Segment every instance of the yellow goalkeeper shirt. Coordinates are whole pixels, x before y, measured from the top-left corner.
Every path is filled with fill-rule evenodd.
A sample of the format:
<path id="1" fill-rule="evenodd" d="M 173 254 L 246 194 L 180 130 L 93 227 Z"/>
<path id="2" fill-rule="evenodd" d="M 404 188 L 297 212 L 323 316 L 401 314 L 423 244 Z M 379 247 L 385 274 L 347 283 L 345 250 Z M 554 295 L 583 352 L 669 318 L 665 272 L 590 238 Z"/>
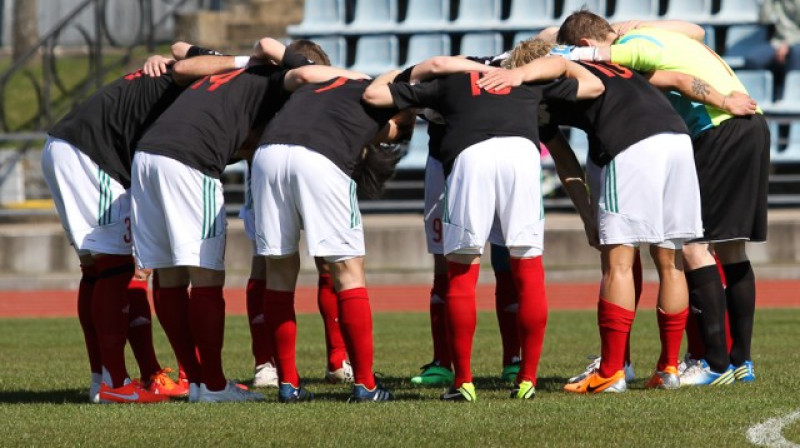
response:
<path id="1" fill-rule="evenodd" d="M 676 32 L 653 28 L 645 28 L 632 31 L 619 38 L 611 47 L 611 62 L 632 68 L 641 72 L 660 70 L 676 71 L 694 76 L 708 83 L 722 94 L 727 95 L 733 91 L 747 92 L 745 88 L 732 70 L 719 55 L 702 43 Z M 713 106 L 695 102 L 685 98 L 676 92 L 669 92 L 667 96 L 677 111 L 683 118 L 693 137 L 706 130 L 713 128 L 733 116 Z"/>

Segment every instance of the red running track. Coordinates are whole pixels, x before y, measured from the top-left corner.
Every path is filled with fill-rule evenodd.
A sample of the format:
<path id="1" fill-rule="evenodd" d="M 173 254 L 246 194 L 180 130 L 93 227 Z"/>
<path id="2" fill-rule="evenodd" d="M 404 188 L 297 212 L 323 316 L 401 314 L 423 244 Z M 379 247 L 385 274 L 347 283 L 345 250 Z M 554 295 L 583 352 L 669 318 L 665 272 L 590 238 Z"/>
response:
<path id="1" fill-rule="evenodd" d="M 76 291 L 0 291 L 0 318 L 17 317 L 68 317 L 76 315 Z M 372 309 L 376 312 L 423 312 L 428 310 L 430 285 L 379 285 L 369 287 Z M 553 283 L 546 286 L 550 310 L 594 309 L 598 292 L 598 283 Z M 763 308 L 800 307 L 800 280 L 791 281 L 759 281 L 757 285 L 757 306 Z M 317 313 L 316 294 L 316 287 L 300 287 L 297 292 L 296 306 L 297 312 Z M 229 314 L 246 314 L 244 289 L 226 289 L 226 309 Z M 479 310 L 494 310 L 494 284 L 480 284 L 477 290 L 477 304 Z M 654 308 L 657 291 L 657 284 L 645 284 L 640 306 L 646 308 Z"/>

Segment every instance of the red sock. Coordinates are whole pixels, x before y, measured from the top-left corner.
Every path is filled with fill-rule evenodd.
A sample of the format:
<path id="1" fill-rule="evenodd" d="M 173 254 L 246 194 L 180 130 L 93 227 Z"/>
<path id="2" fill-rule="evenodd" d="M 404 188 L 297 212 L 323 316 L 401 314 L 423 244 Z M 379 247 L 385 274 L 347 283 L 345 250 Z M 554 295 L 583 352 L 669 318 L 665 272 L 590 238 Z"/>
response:
<path id="1" fill-rule="evenodd" d="M 150 305 L 147 296 L 147 281 L 131 279 L 127 290 L 129 302 L 129 317 L 128 340 L 139 367 L 140 375 L 143 382 L 148 381 L 151 376 L 160 371 L 161 367 L 157 359 L 154 349 L 152 335 L 152 321 Z"/>
<path id="2" fill-rule="evenodd" d="M 447 292 L 448 282 L 446 274 L 435 274 L 434 280 L 430 295 L 429 310 L 431 331 L 433 343 L 434 360 L 439 362 L 440 366 L 450 369 L 452 365 L 447 329 L 446 318 L 445 298 Z"/>
<path id="3" fill-rule="evenodd" d="M 639 251 L 636 251 L 636 255 L 632 267 L 632 271 L 634 280 L 635 296 L 635 309 L 638 309 L 638 305 L 641 297 L 643 286 L 643 273 L 641 261 L 641 256 Z M 630 332 L 629 332 L 625 348 L 625 363 L 631 363 L 630 348 Z"/>
<path id="4" fill-rule="evenodd" d="M 266 281 L 262 279 L 254 279 L 252 278 L 248 280 L 246 292 L 246 304 L 249 326 L 251 337 L 251 348 L 254 358 L 256 367 L 272 361 L 274 354 L 274 342 L 266 328 L 264 312 L 264 293 L 266 285 Z"/>
<path id="5" fill-rule="evenodd" d="M 668 366 L 677 367 L 683 331 L 685 329 L 689 311 L 688 307 L 682 311 L 672 314 L 668 314 L 659 309 L 657 312 L 657 316 L 660 338 L 662 347 L 660 357 L 657 365 L 657 369 L 663 371 Z"/>
<path id="6" fill-rule="evenodd" d="M 341 368 L 343 363 L 347 358 L 347 353 L 345 343 L 342 334 L 339 321 L 338 299 L 334 288 L 334 284 L 330 274 L 319 274 L 318 283 L 317 299 L 319 311 L 323 321 L 325 332 L 325 337 L 328 368 L 329 371 L 334 371 Z"/>
<path id="7" fill-rule="evenodd" d="M 520 356 L 520 333 L 518 329 L 518 316 L 519 296 L 515 284 L 515 280 L 511 272 L 496 272 L 495 273 L 496 282 L 495 293 L 495 305 L 503 350 L 502 362 L 503 366 L 511 364 L 515 358 Z"/>
<path id="8" fill-rule="evenodd" d="M 93 373 L 102 374 L 102 363 L 100 349 L 96 329 L 94 325 L 92 313 L 92 299 L 95 281 L 96 281 L 96 270 L 93 265 L 89 266 L 81 265 L 82 276 L 79 284 L 77 304 L 78 316 L 83 333 L 91 371 Z"/>
<path id="9" fill-rule="evenodd" d="M 338 293 L 338 298 L 340 322 L 343 337 L 347 347 L 354 373 L 354 383 L 363 385 L 368 389 L 372 389 L 376 386 L 372 369 L 374 353 L 373 348 L 372 318 L 367 289 L 362 287 L 349 289 Z"/>
<path id="10" fill-rule="evenodd" d="M 624 360 L 625 346 L 635 314 L 635 310 L 628 310 L 607 301 L 601 297 L 598 303 L 598 323 L 601 339 L 601 360 L 599 371 L 600 377 L 609 378 L 624 367 Z"/>
<path id="11" fill-rule="evenodd" d="M 730 353 L 733 341 L 731 335 L 730 328 L 730 324 L 728 314 L 726 311 L 725 318 L 725 327 L 727 347 L 728 352 Z M 717 267 L 723 287 L 723 288 L 727 288 L 727 283 L 724 270 L 722 265 L 719 259 L 716 254 L 714 256 Z M 699 357 L 695 359 L 700 359 Z M 690 353 L 694 354 L 693 352 Z"/>
<path id="12" fill-rule="evenodd" d="M 725 327 L 726 337 L 727 349 L 728 353 L 730 353 L 732 348 L 733 340 L 731 334 L 730 321 L 728 313 L 726 311 L 725 318 Z"/>
<path id="13" fill-rule="evenodd" d="M 686 324 L 687 348 L 688 353 L 691 355 L 692 359 L 702 359 L 705 357 L 706 349 L 699 329 L 697 320 L 694 313 L 689 313 Z"/>
<path id="14" fill-rule="evenodd" d="M 187 286 L 180 286 L 167 288 L 157 287 L 154 281 L 154 306 L 157 316 L 174 352 L 180 367 L 184 370 L 186 379 L 191 383 L 202 383 L 202 378 L 199 360 L 195 351 L 195 345 L 189 325 L 189 298 Z"/>
<path id="15" fill-rule="evenodd" d="M 544 282 L 544 272 L 541 256 L 533 258 L 511 258 L 511 271 L 519 296 L 519 309 L 517 317 L 520 339 L 522 343 L 522 353 L 520 370 L 516 382 L 529 381 L 536 385 L 538 365 L 541 355 L 547 320 L 547 303 Z"/>
<path id="16" fill-rule="evenodd" d="M 189 294 L 189 323 L 193 338 L 200 356 L 201 363 L 202 381 L 210 391 L 217 391 L 224 389 L 227 383 L 223 370 L 221 357 L 224 338 L 225 316 L 225 305 L 222 286 L 213 286 L 209 287 L 192 287 Z"/>
<path id="17" fill-rule="evenodd" d="M 270 290 L 266 288 L 264 298 L 264 311 L 267 330 L 273 336 L 275 358 L 280 382 L 291 384 L 295 387 L 299 387 L 299 376 L 297 372 L 295 358 L 297 326 L 294 305 L 294 292 Z"/>
<path id="18" fill-rule="evenodd" d="M 129 255 L 105 255 L 95 259 L 95 266 L 97 274 L 92 300 L 92 315 L 97 333 L 103 366 L 111 378 L 112 388 L 121 387 L 128 375 L 125 364 L 125 355 L 124 351 L 127 338 L 128 324 L 128 304 L 127 287 L 133 275 L 134 269 L 133 258 Z"/>
<path id="19" fill-rule="evenodd" d="M 449 286 L 446 298 L 447 319 L 451 345 L 451 353 L 453 361 L 455 377 L 454 386 L 458 389 L 464 382 L 472 382 L 471 367 L 471 353 L 476 324 L 476 315 L 475 290 L 480 269 L 480 264 L 463 264 L 448 261 L 448 280 Z"/>

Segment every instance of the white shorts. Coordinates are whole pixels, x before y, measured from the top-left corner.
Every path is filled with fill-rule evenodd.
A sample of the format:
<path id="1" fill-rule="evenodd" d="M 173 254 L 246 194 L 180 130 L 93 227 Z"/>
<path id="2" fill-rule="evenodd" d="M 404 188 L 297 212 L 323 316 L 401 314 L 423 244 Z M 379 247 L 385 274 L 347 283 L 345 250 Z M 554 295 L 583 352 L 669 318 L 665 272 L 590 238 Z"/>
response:
<path id="1" fill-rule="evenodd" d="M 446 184 L 444 220 L 444 254 L 457 253 L 481 254 L 487 240 L 494 244 L 508 246 L 515 257 L 528 257 L 541 255 L 543 247 L 544 219 L 540 185 L 541 168 L 538 148 L 529 140 L 518 137 L 491 138 L 471 146 L 458 155 Z"/>
<path id="2" fill-rule="evenodd" d="M 255 242 L 255 219 L 252 194 L 251 181 L 252 177 L 250 173 L 250 167 L 248 164 L 244 172 L 244 203 L 239 212 L 238 217 L 243 220 L 244 228 L 246 236 L 252 241 Z"/>
<path id="3" fill-rule="evenodd" d="M 79 255 L 93 253 L 123 255 L 131 254 L 131 243 L 130 194 L 120 183 L 113 179 L 86 155 L 78 149 L 65 141 L 49 136 L 42 152 L 42 165 L 43 175 L 52 195 L 59 217 L 71 243 Z"/>
<path id="4" fill-rule="evenodd" d="M 702 236 L 702 229 L 699 188 L 690 137 L 683 134 L 659 134 L 640 141 L 621 152 L 607 166 L 599 167 L 588 159 L 586 167 L 589 183 L 596 212 L 600 244 L 606 245 L 621 244 L 655 243 L 662 247 L 679 249 L 684 241 Z"/>
<path id="5" fill-rule="evenodd" d="M 424 191 L 424 225 L 426 236 L 428 253 L 438 255 L 444 254 L 443 239 L 443 227 L 442 218 L 444 203 L 445 180 L 443 168 L 441 162 L 431 157 L 428 157 L 425 170 Z"/>
<path id="6" fill-rule="evenodd" d="M 280 257 L 298 252 L 301 228 L 305 231 L 309 256 L 326 257 L 327 261 L 364 256 L 365 252 L 363 230 L 356 192 L 356 183 L 324 155 L 301 146 L 287 145 L 267 145 L 259 147 L 253 159 L 252 176 L 252 190 L 254 202 L 257 255 Z"/>
<path id="7" fill-rule="evenodd" d="M 135 243 L 134 248 L 140 267 L 154 269 L 179 266 L 192 266 L 215 270 L 224 270 L 224 259 L 226 239 L 226 223 L 221 183 L 218 179 L 210 177 L 171 158 L 138 151 L 134 157 L 132 167 L 132 185 L 131 189 L 133 200 L 132 213 Z"/>

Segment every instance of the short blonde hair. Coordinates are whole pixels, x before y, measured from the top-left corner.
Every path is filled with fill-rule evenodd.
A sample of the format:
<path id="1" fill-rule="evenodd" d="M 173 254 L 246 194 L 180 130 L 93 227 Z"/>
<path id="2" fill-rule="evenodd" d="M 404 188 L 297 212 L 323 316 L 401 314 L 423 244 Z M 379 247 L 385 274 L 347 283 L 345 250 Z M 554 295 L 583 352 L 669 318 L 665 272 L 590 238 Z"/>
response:
<path id="1" fill-rule="evenodd" d="M 547 56 L 555 46 L 555 44 L 540 38 L 534 37 L 521 42 L 512 50 L 509 56 L 503 63 L 503 68 L 515 68 L 526 64 L 536 59 Z"/>

